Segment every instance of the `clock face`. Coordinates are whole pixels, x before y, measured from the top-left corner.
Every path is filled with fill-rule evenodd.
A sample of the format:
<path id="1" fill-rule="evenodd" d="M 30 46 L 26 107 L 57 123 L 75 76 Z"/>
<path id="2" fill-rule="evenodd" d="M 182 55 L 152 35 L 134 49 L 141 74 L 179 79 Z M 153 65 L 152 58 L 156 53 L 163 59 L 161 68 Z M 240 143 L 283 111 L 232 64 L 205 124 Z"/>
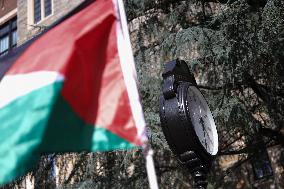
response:
<path id="1" fill-rule="evenodd" d="M 197 136 L 199 140 L 208 153 L 212 155 L 216 155 L 218 151 L 218 137 L 215 123 L 213 117 L 209 108 L 206 101 L 201 93 L 197 88 L 193 86 L 189 86 L 187 94 L 187 98 L 190 118 Z"/>

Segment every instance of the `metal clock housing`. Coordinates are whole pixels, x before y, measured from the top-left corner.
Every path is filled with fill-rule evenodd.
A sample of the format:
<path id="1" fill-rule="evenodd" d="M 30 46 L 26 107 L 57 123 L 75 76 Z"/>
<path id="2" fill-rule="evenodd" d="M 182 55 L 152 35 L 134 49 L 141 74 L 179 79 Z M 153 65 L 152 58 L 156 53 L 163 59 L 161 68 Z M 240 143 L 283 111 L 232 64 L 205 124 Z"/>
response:
<path id="1" fill-rule="evenodd" d="M 193 75 L 184 61 L 179 60 L 175 60 L 165 65 L 165 70 L 163 74 L 163 93 L 160 98 L 160 118 L 163 132 L 172 151 L 179 157 L 188 152 L 193 152 L 201 162 L 204 165 L 209 168 L 214 157 L 218 151 L 218 137 L 215 122 L 205 99 L 199 90 Z"/>

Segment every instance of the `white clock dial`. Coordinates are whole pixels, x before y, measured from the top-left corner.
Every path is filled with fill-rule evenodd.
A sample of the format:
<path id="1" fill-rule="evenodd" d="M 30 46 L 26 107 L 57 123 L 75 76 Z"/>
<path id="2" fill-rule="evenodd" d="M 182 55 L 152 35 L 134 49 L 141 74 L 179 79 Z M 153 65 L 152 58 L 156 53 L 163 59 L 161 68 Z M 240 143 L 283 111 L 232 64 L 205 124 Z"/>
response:
<path id="1" fill-rule="evenodd" d="M 215 123 L 213 117 L 209 108 L 203 96 L 197 88 L 193 86 L 189 86 L 187 96 L 189 111 L 190 118 L 197 136 L 199 140 L 208 153 L 212 155 L 216 155 L 218 151 L 218 136 Z"/>

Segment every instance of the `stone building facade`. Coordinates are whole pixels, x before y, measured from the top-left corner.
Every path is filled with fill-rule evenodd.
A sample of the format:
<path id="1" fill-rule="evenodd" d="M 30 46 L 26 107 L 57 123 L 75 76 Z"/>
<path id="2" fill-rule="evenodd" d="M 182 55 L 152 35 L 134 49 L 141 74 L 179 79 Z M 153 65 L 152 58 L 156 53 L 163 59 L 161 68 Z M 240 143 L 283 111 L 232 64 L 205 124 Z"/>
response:
<path id="1" fill-rule="evenodd" d="M 36 35 L 41 32 L 57 20 L 68 13 L 82 2 L 85 0 L 0 0 L 0 56 L 6 53 L 13 48 L 22 44 Z"/>
<path id="2" fill-rule="evenodd" d="M 34 36 L 42 31 L 57 20 L 66 14 L 79 4 L 85 0 L 29 0 L 17 0 L 18 14 L 18 19 L 17 23 L 18 27 L 18 43 L 19 45 L 30 39 Z M 39 9 L 41 13 L 41 17 L 38 22 L 35 23 L 35 18 Z M 47 16 L 45 16 L 45 12 L 48 6 L 46 4 L 48 1 L 50 6 L 51 10 Z M 38 6 L 39 8 L 35 8 Z"/>
<path id="3" fill-rule="evenodd" d="M 0 1 L 0 25 L 4 24 L 4 23 L 12 17 L 15 16 L 17 5 L 17 0 L 13 0 L 5 1 L 1 0 L 3 1 Z"/>

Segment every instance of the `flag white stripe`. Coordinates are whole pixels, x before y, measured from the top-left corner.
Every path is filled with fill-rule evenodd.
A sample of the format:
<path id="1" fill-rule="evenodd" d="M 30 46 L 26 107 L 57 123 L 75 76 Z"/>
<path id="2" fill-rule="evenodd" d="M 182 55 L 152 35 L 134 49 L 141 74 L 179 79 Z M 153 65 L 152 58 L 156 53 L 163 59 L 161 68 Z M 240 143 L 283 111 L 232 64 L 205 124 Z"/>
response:
<path id="1" fill-rule="evenodd" d="M 35 71 L 37 72 L 33 72 L 24 74 L 8 75 L 3 78 L 0 83 L 0 108 L 2 108 L 16 99 L 31 92 L 32 91 L 48 85 L 58 81 L 63 81 L 64 78 L 60 73 L 52 71 Z"/>

